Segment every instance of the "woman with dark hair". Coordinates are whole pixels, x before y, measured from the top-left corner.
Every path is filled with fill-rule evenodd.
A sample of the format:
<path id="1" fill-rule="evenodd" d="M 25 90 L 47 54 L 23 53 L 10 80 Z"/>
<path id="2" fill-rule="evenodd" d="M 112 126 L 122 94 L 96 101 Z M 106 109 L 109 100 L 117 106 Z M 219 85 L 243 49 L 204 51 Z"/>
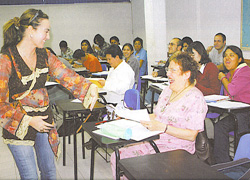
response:
<path id="1" fill-rule="evenodd" d="M 85 52 L 86 55 L 86 53 L 91 54 L 95 56 L 96 56 L 96 54 L 93 50 L 91 46 L 89 41 L 85 39 L 83 41 L 82 39 L 81 46 L 81 50 Z"/>
<path id="2" fill-rule="evenodd" d="M 138 84 L 139 74 L 139 63 L 137 59 L 135 57 L 133 53 L 134 53 L 133 46 L 129 43 L 125 43 L 127 44 L 124 44 L 122 49 L 123 53 L 124 58 L 125 56 L 125 61 L 128 63 L 135 73 L 135 83 Z"/>
<path id="3" fill-rule="evenodd" d="M 193 41 L 190 37 L 186 36 L 187 37 L 183 37 L 181 41 L 182 43 L 182 51 L 186 52 L 187 50 L 187 49 L 192 42 L 193 44 Z"/>
<path id="4" fill-rule="evenodd" d="M 219 71 L 215 64 L 212 63 L 208 56 L 205 48 L 201 42 L 197 41 L 196 41 L 192 43 L 191 43 L 188 48 L 187 51 L 191 56 L 198 64 L 198 73 L 197 78 L 196 87 L 201 90 L 204 95 L 219 94 L 220 92 L 220 86 L 221 88 L 220 82 L 218 79 L 218 75 Z"/>
<path id="5" fill-rule="evenodd" d="M 224 94 L 229 96 L 233 100 L 250 104 L 250 69 L 246 63 L 245 64 L 242 52 L 240 48 L 236 46 L 228 46 L 223 54 L 224 60 L 224 64 L 226 68 L 229 72 L 225 75 L 224 73 L 220 72 L 218 76 L 219 79 L 222 83 L 224 87 Z M 235 129 L 235 119 L 231 116 L 227 116 L 216 123 L 214 129 L 214 154 L 216 163 L 221 163 L 226 162 L 231 160 L 229 153 L 229 133 Z M 249 124 L 250 126 L 250 112 L 234 113 L 237 119 L 238 129 L 238 135 L 243 134 L 250 131 Z"/>
<path id="6" fill-rule="evenodd" d="M 0 123 L 3 128 L 3 135 L 4 143 L 8 145 L 18 168 L 21 179 L 52 179 L 56 179 L 56 169 L 54 161 L 54 154 L 58 159 L 59 148 L 58 150 L 59 139 L 49 101 L 48 93 L 45 86 L 48 74 L 55 79 L 59 83 L 71 91 L 74 96 L 82 101 L 88 100 L 91 95 L 93 99 L 91 106 L 92 109 L 98 96 L 98 90 L 96 86 L 72 70 L 68 69 L 60 60 L 48 50 L 44 48 L 44 42 L 50 38 L 49 34 L 50 26 L 48 16 L 40 10 L 32 9 L 28 9 L 22 14 L 20 18 L 16 17 L 5 23 L 3 27 L 4 44 L 1 50 L 0 61 L 1 67 L 0 80 L 1 84 L 0 89 Z M 37 169 L 37 164 L 40 171 L 41 178 L 38 178 Z"/>
<path id="7" fill-rule="evenodd" d="M 187 53 L 183 53 L 171 60 L 167 71 L 167 75 L 169 78 L 170 85 L 165 88 L 162 92 L 153 114 L 150 114 L 150 121 L 141 121 L 142 125 L 153 131 L 163 131 L 159 139 L 154 141 L 161 152 L 165 152 L 180 149 L 185 150 L 194 155 L 196 137 L 198 133 L 204 130 L 204 121 L 207 111 L 207 106 L 201 91 L 195 87 L 195 81 L 197 73 L 197 64 Z M 143 143 L 139 143 L 135 145 L 127 146 L 119 149 L 121 159 L 155 153 L 153 148 L 149 143 L 145 142 Z M 115 176 L 115 152 L 111 156 L 111 166 L 114 178 Z"/>
<path id="8" fill-rule="evenodd" d="M 106 59 L 105 54 L 106 49 L 108 49 L 110 45 L 109 43 L 105 42 L 104 38 L 99 34 L 96 34 L 94 38 L 94 44 L 98 45 L 97 46 L 93 45 L 93 49 L 97 54 L 98 58 L 102 59 Z"/>

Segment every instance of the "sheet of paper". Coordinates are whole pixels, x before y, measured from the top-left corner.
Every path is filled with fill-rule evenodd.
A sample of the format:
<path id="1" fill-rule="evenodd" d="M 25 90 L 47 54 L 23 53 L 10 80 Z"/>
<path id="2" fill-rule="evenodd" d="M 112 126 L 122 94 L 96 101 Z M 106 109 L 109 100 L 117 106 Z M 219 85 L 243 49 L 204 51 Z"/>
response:
<path id="1" fill-rule="evenodd" d="M 146 79 L 158 81 L 164 81 L 162 82 L 168 81 L 168 78 L 162 77 L 154 77 L 151 75 L 145 75 L 140 77 L 142 78 L 140 79 Z"/>
<path id="2" fill-rule="evenodd" d="M 140 122 L 141 120 L 146 121 L 150 121 L 149 115 L 147 111 L 147 109 L 134 110 L 124 109 L 116 109 L 115 112 L 117 115 L 121 117 L 126 119 L 130 119 Z"/>
<path id="3" fill-rule="evenodd" d="M 101 75 L 108 75 L 108 72 L 110 71 L 101 71 L 103 72 L 92 73 L 92 75 L 100 76 Z"/>
<path id="4" fill-rule="evenodd" d="M 206 95 L 208 96 L 204 96 L 204 100 L 205 99 L 207 103 L 212 102 L 220 101 L 225 100 L 230 100 L 230 97 L 229 96 L 219 95 Z"/>
<path id="5" fill-rule="evenodd" d="M 245 103 L 240 102 L 236 102 L 224 100 L 223 101 L 219 101 L 215 102 L 207 103 L 209 106 L 218 107 L 224 109 L 237 109 L 250 107 L 250 105 Z"/>
<path id="6" fill-rule="evenodd" d="M 70 102 L 78 103 L 82 103 L 82 101 L 78 99 L 75 99 Z"/>

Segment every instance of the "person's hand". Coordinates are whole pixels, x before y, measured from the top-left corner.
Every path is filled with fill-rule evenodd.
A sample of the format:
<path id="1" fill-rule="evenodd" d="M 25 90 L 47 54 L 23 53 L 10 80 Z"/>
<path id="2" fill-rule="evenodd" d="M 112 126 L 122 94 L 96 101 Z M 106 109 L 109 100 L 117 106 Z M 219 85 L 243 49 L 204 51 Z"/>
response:
<path id="1" fill-rule="evenodd" d="M 164 132 L 166 128 L 166 124 L 160 122 L 155 120 L 151 120 L 149 121 L 141 121 L 141 124 L 145 127 L 151 131 L 162 131 Z"/>
<path id="2" fill-rule="evenodd" d="M 154 71 L 153 70 L 152 75 L 153 77 L 157 77 L 158 76 L 158 72 Z"/>
<path id="3" fill-rule="evenodd" d="M 221 82 L 222 78 L 224 78 L 225 76 L 225 74 L 223 72 L 221 72 L 218 74 L 218 78 Z"/>
<path id="4" fill-rule="evenodd" d="M 103 86 L 105 85 L 105 80 L 103 79 L 101 79 L 97 81 L 102 85 L 100 86 Z"/>
<path id="5" fill-rule="evenodd" d="M 98 98 L 98 87 L 96 85 L 92 84 L 93 87 L 91 89 L 90 95 L 92 99 L 90 106 L 90 110 L 92 111 L 92 109 L 93 109 L 96 102 Z"/>
<path id="6" fill-rule="evenodd" d="M 207 53 L 209 53 L 213 48 L 213 46 L 209 46 L 207 49 Z"/>
<path id="7" fill-rule="evenodd" d="M 49 132 L 50 129 L 54 127 L 53 125 L 48 123 L 43 120 L 46 120 L 48 118 L 48 114 L 47 116 L 36 116 L 32 117 L 32 118 L 29 124 L 31 126 L 39 132 Z"/>

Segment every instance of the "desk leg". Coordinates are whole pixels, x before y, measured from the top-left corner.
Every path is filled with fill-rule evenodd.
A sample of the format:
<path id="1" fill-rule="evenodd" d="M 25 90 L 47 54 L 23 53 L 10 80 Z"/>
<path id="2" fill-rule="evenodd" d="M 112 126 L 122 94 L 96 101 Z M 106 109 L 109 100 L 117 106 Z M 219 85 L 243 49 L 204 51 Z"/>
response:
<path id="1" fill-rule="evenodd" d="M 82 133 L 82 156 L 84 160 L 85 158 L 85 149 L 84 142 L 85 144 L 84 136 L 84 132 L 83 128 L 81 129 Z M 81 117 L 83 123 L 83 114 L 81 114 Z"/>
<path id="2" fill-rule="evenodd" d="M 64 127 L 63 130 L 63 166 L 66 166 L 66 141 L 65 137 L 66 129 L 65 122 L 66 114 L 67 113 L 63 112 L 63 123 Z"/>
<path id="3" fill-rule="evenodd" d="M 149 142 L 154 149 L 156 153 L 160 153 L 160 152 L 157 146 L 153 140 L 150 140 Z"/>
<path id="4" fill-rule="evenodd" d="M 77 177 L 77 134 L 75 131 L 74 136 L 74 174 L 75 180 L 79 179 Z M 73 117 L 73 122 L 74 124 L 73 129 L 75 130 L 76 129 L 75 114 Z"/>
<path id="5" fill-rule="evenodd" d="M 152 94 L 151 105 L 151 113 L 153 113 L 154 100 L 155 92 L 156 91 L 152 90 Z"/>
<path id="6" fill-rule="evenodd" d="M 92 139 L 92 143 L 91 156 L 91 160 L 90 175 L 90 180 L 93 180 L 94 176 L 94 168 L 95 154 L 95 150 L 96 144 L 95 140 Z"/>
<path id="7" fill-rule="evenodd" d="M 119 159 L 120 161 L 120 156 L 119 149 L 117 148 L 115 148 L 116 162 L 116 180 L 119 180 L 120 178 L 120 169 L 118 165 Z"/>
<path id="8" fill-rule="evenodd" d="M 231 113 L 228 113 L 234 118 L 235 122 L 234 135 L 234 153 L 235 155 L 236 151 L 238 144 L 238 120 L 235 114 Z"/>

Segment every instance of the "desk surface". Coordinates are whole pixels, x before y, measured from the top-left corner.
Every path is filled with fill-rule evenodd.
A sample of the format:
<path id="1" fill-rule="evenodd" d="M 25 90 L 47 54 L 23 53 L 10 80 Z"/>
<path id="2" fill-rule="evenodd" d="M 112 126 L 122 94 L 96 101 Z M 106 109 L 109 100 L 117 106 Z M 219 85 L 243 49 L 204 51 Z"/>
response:
<path id="1" fill-rule="evenodd" d="M 55 102 L 58 107 L 64 111 L 69 112 L 75 112 L 90 111 L 89 109 L 84 108 L 83 104 L 82 103 L 70 102 L 74 99 L 68 99 L 64 100 L 59 100 Z M 94 105 L 93 111 L 100 110 L 100 109 L 104 109 L 106 106 L 98 102 L 96 102 L 95 107 Z"/>
<path id="2" fill-rule="evenodd" d="M 132 143 L 136 143 L 140 141 L 129 140 L 125 140 L 121 139 L 117 140 L 112 139 L 96 134 L 92 132 L 97 129 L 94 124 L 98 122 L 87 122 L 83 124 L 83 128 L 95 141 L 99 146 L 104 147 L 111 148 L 116 147 L 122 145 L 130 144 Z M 141 140 L 143 141 L 148 141 L 152 140 L 159 139 L 159 135 L 156 135 L 149 138 Z"/>
<path id="3" fill-rule="evenodd" d="M 142 156 L 133 158 L 123 159 L 119 161 L 119 165 L 120 169 L 124 171 L 125 175 L 129 179 L 230 179 L 220 172 L 218 172 L 200 160 L 195 156 L 190 154 L 186 151 L 182 150 L 177 150 L 163 153 Z"/>

